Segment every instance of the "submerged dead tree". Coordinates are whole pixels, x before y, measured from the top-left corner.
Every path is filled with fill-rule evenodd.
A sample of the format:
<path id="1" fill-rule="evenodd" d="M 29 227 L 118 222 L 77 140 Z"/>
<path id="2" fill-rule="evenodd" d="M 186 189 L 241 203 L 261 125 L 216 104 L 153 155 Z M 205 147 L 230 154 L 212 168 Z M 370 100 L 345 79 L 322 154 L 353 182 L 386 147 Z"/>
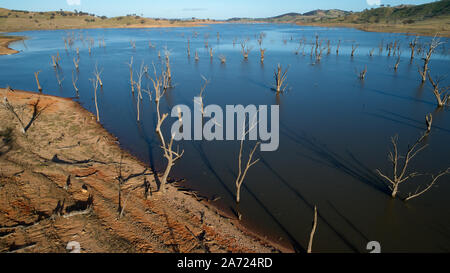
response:
<path id="1" fill-rule="evenodd" d="M 244 60 L 248 60 L 248 57 L 250 52 L 252 48 L 248 44 L 248 39 L 241 41 L 241 52 L 243 56 Z"/>
<path id="2" fill-rule="evenodd" d="M 56 56 L 51 55 L 53 56 L 51 56 L 52 62 L 52 66 L 55 68 L 59 67 L 59 63 L 60 59 L 59 53 L 58 51 Z"/>
<path id="3" fill-rule="evenodd" d="M 449 86 L 442 88 L 439 87 L 439 84 L 442 79 L 443 78 L 438 78 L 437 80 L 433 80 L 431 76 L 430 72 L 428 72 L 428 78 L 430 82 L 433 87 L 433 92 L 436 98 L 437 103 L 438 107 L 442 107 L 450 103 L 450 94 L 449 90 L 450 88 Z"/>
<path id="4" fill-rule="evenodd" d="M 143 98 L 142 93 L 142 78 L 145 74 L 145 70 L 146 70 L 144 66 L 144 62 L 142 62 L 139 72 L 137 74 L 137 79 L 135 82 L 137 93 L 137 121 L 140 121 L 140 103 Z"/>
<path id="5" fill-rule="evenodd" d="M 247 161 L 244 167 L 242 160 L 244 145 L 244 141 L 247 135 L 256 127 L 257 123 L 257 114 L 255 114 L 252 121 L 249 125 L 247 130 L 245 130 L 245 119 L 243 125 L 242 123 L 243 129 L 243 133 L 241 137 L 240 143 L 240 147 L 238 159 L 238 174 L 235 181 L 236 193 L 236 203 L 239 204 L 240 202 L 240 194 L 242 185 L 249 169 L 259 161 L 260 159 L 253 160 L 253 157 L 256 150 L 260 143 L 258 141 L 250 152 Z M 240 219 L 240 214 L 239 217 Z"/>
<path id="6" fill-rule="evenodd" d="M 428 71 L 428 65 L 432 55 L 435 50 L 442 42 L 439 41 L 439 39 L 436 39 L 436 35 L 431 42 L 429 46 L 429 48 L 424 58 L 423 59 L 424 63 L 422 69 L 419 68 L 419 72 L 422 78 L 422 82 L 423 84 L 426 80 Z"/>
<path id="7" fill-rule="evenodd" d="M 266 49 L 260 48 L 260 59 L 261 63 L 264 63 L 265 53 Z"/>
<path id="8" fill-rule="evenodd" d="M 130 81 L 132 93 L 134 93 L 134 87 L 133 72 L 133 57 L 132 55 L 129 65 L 128 63 L 130 74 Z"/>
<path id="9" fill-rule="evenodd" d="M 425 139 L 431 132 L 432 120 L 432 115 L 430 114 L 426 116 L 426 121 L 427 129 L 422 135 L 408 150 L 404 156 L 399 154 L 398 147 L 398 137 L 397 135 L 391 138 L 393 150 L 389 152 L 388 157 L 392 165 L 393 172 L 391 176 L 384 174 L 378 169 L 376 171 L 387 183 L 391 192 L 391 197 L 395 198 L 399 191 L 399 186 L 412 178 L 422 175 L 424 175 L 417 172 L 408 173 L 408 167 L 414 157 L 420 152 L 425 149 L 428 145 L 423 143 Z M 414 194 L 411 194 L 403 200 L 406 201 L 419 196 L 431 189 L 438 179 L 446 174 L 450 173 L 450 168 L 448 168 L 436 175 L 431 175 L 432 180 L 425 189 L 421 190 L 418 188 Z"/>
<path id="10" fill-rule="evenodd" d="M 415 56 L 415 53 L 418 40 L 418 38 L 416 35 L 415 39 L 410 42 L 409 46 L 411 49 L 411 56 L 410 58 L 411 62 L 412 62 Z"/>
<path id="11" fill-rule="evenodd" d="M 76 84 L 78 80 L 78 76 L 77 74 L 75 78 L 75 74 L 73 70 L 72 72 L 72 82 L 77 95 L 78 97 L 79 95 L 79 90 Z"/>
<path id="12" fill-rule="evenodd" d="M 226 56 L 222 55 L 219 55 L 218 57 L 223 65 L 224 64 L 226 63 Z"/>
<path id="13" fill-rule="evenodd" d="M 167 81 L 167 75 L 164 70 L 158 77 L 155 66 L 154 68 L 154 78 L 150 78 L 153 84 L 155 96 L 154 100 L 156 105 L 157 119 L 157 124 L 155 130 L 161 142 L 161 147 L 164 154 L 164 158 L 166 158 L 167 162 L 166 168 L 160 180 L 160 190 L 163 194 L 165 191 L 168 177 L 170 172 L 176 161 L 180 159 L 184 155 L 184 150 L 180 152 L 173 150 L 173 146 L 174 134 L 167 143 L 162 132 L 161 127 L 164 121 L 168 117 L 168 113 L 161 114 L 160 109 L 160 101 L 165 93 L 165 89 L 162 88 L 164 81 Z M 182 122 L 181 118 L 179 122 Z"/>
<path id="14" fill-rule="evenodd" d="M 352 57 L 354 57 L 354 54 L 359 45 L 356 45 L 352 44 L 351 58 Z"/>
<path id="15" fill-rule="evenodd" d="M 341 42 L 341 40 L 339 40 L 337 45 L 336 54 L 337 55 L 339 55 L 340 46 Z"/>
<path id="16" fill-rule="evenodd" d="M 187 42 L 187 54 L 189 58 L 191 54 L 190 47 L 190 40 L 188 37 Z"/>
<path id="17" fill-rule="evenodd" d="M 199 60 L 199 56 L 197 50 L 195 52 L 195 61 L 198 62 Z"/>
<path id="18" fill-rule="evenodd" d="M 165 63 L 166 69 L 165 74 L 166 72 L 166 76 L 167 82 L 166 80 L 166 85 L 163 86 L 166 88 L 172 88 L 172 77 L 170 61 L 170 51 L 166 49 L 164 50 L 165 54 Z"/>
<path id="19" fill-rule="evenodd" d="M 98 80 L 94 71 L 94 78 L 90 79 L 93 85 L 94 93 L 94 101 L 96 109 L 97 122 L 101 121 L 100 120 L 99 115 L 99 111 L 97 97 L 98 82 Z"/>
<path id="20" fill-rule="evenodd" d="M 398 55 L 397 60 L 394 66 L 394 70 L 397 71 L 398 69 L 399 64 L 401 60 L 401 54 L 399 51 Z"/>
<path id="21" fill-rule="evenodd" d="M 282 70 L 282 66 L 279 64 L 278 63 L 277 68 L 274 72 L 275 86 L 275 90 L 277 93 L 284 92 L 285 88 L 286 90 L 287 85 L 285 82 L 287 78 L 287 74 L 289 67 L 283 72 Z"/>
<path id="22" fill-rule="evenodd" d="M 367 66 L 365 66 L 364 70 L 363 70 L 359 73 L 358 78 L 363 81 L 365 80 L 365 77 L 367 73 Z"/>
<path id="23" fill-rule="evenodd" d="M 42 88 L 40 84 L 38 76 L 41 71 L 40 70 L 36 72 L 34 72 L 34 74 L 36 81 L 39 92 L 42 92 Z"/>
<path id="24" fill-rule="evenodd" d="M 78 56 L 76 60 L 74 56 L 73 61 L 74 65 L 77 71 L 79 71 L 79 60 L 80 60 Z"/>
<path id="25" fill-rule="evenodd" d="M 94 74 L 97 80 L 100 85 L 100 87 L 103 87 L 103 84 L 101 78 L 101 74 L 103 71 L 103 69 L 102 69 L 99 71 L 96 63 L 95 67 L 95 71 Z"/>

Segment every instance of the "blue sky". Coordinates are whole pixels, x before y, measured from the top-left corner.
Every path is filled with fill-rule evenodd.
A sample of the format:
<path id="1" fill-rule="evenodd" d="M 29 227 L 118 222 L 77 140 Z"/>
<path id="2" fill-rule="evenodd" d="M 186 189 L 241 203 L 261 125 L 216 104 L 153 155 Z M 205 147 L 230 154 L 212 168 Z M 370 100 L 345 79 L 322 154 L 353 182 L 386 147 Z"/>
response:
<path id="1" fill-rule="evenodd" d="M 406 4 L 421 4 L 433 1 L 418 0 L 313 0 L 230 0 L 116 0 L 0 0 L 0 7 L 11 9 L 30 10 L 36 11 L 65 10 L 81 10 L 85 12 L 94 13 L 98 15 L 115 16 L 130 14 L 136 14 L 148 17 L 177 18 L 183 18 L 196 17 L 201 18 L 224 19 L 232 17 L 265 17 L 274 16 L 289 12 L 298 12 L 302 13 L 316 9 L 339 9 L 357 11 L 373 7 L 380 3 L 393 5 Z"/>

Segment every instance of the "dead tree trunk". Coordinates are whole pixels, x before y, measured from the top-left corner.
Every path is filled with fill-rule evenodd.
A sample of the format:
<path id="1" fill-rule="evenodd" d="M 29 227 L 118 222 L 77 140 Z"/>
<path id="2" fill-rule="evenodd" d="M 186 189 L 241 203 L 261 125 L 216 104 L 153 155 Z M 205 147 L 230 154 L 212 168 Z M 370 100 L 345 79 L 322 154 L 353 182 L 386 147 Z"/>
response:
<path id="1" fill-rule="evenodd" d="M 312 253 L 312 247 L 313 241 L 317 226 L 317 208 L 318 207 L 314 206 L 314 216 L 312 229 L 310 235 L 308 246 L 307 253 Z"/>
<path id="2" fill-rule="evenodd" d="M 248 171 L 250 167 L 256 164 L 259 160 L 260 159 L 252 160 L 255 152 L 257 148 L 260 143 L 258 141 L 255 145 L 251 151 L 248 158 L 247 162 L 245 166 L 242 165 L 242 158 L 244 142 L 246 135 L 248 135 L 250 131 L 254 129 L 257 123 L 255 118 L 255 120 L 250 125 L 248 130 L 244 132 L 240 144 L 240 148 L 238 160 L 238 175 L 235 181 L 236 193 L 236 201 L 239 205 L 240 201 L 240 197 L 241 187 L 243 183 Z"/>
<path id="3" fill-rule="evenodd" d="M 246 40 L 241 41 L 241 50 L 244 60 L 248 60 L 248 57 L 251 50 L 251 47 L 248 46 L 248 39 Z"/>
<path id="4" fill-rule="evenodd" d="M 351 58 L 352 57 L 354 57 L 354 54 L 359 45 L 356 45 L 352 44 Z"/>
<path id="5" fill-rule="evenodd" d="M 40 72 L 40 70 L 36 72 L 34 72 L 34 73 L 37 85 L 39 92 L 42 92 L 42 88 L 39 82 L 39 80 L 38 76 Z"/>
<path id="6" fill-rule="evenodd" d="M 167 85 L 164 87 L 171 88 L 172 88 L 172 78 L 170 62 L 170 50 L 169 52 L 166 48 L 165 50 L 165 54 L 166 64 L 165 62 L 166 68 L 166 73 Z"/>
<path id="7" fill-rule="evenodd" d="M 133 56 L 132 56 L 129 64 L 128 64 L 130 72 L 130 81 L 132 93 L 134 93 L 134 87 L 133 72 Z"/>
<path id="8" fill-rule="evenodd" d="M 153 85 L 155 93 L 155 98 L 157 117 L 157 124 L 155 130 L 160 139 L 161 143 L 161 147 L 164 153 L 164 157 L 166 158 L 167 162 L 166 168 L 160 180 L 160 191 L 164 194 L 166 186 L 168 177 L 172 168 L 177 160 L 181 158 L 185 151 L 180 152 L 176 152 L 172 149 L 174 137 L 174 135 L 171 136 L 169 143 L 166 143 L 164 136 L 161 130 L 161 127 L 164 121 L 168 116 L 167 112 L 161 115 L 160 108 L 160 101 L 164 94 L 166 89 L 162 89 L 163 81 L 167 81 L 167 76 L 166 72 L 162 72 L 160 77 L 157 74 L 155 66 L 154 69 L 154 78 L 151 78 Z"/>
<path id="9" fill-rule="evenodd" d="M 260 48 L 260 59 L 261 63 L 264 63 L 265 53 L 266 49 Z"/>
<path id="10" fill-rule="evenodd" d="M 79 56 L 77 59 L 73 58 L 73 62 L 75 67 L 78 72 L 79 68 Z"/>
<path id="11" fill-rule="evenodd" d="M 93 85 L 94 91 L 94 101 L 96 109 L 97 121 L 98 123 L 100 120 L 99 115 L 99 111 L 97 97 L 98 81 L 99 80 L 95 77 L 91 80 L 91 81 Z M 93 74 L 95 75 L 95 73 Z"/>
<path id="12" fill-rule="evenodd" d="M 429 71 L 428 72 L 428 78 L 430 82 L 433 87 L 433 92 L 436 98 L 437 104 L 439 108 L 444 106 L 448 104 L 450 101 L 450 99 L 449 86 L 442 88 L 439 87 L 439 83 L 441 79 L 433 80 Z"/>
<path id="13" fill-rule="evenodd" d="M 137 74 L 137 81 L 135 82 L 137 93 L 137 121 L 140 121 L 140 102 L 142 99 L 142 78 L 145 73 L 144 65 L 143 61 L 142 63 L 139 71 Z"/>
<path id="14" fill-rule="evenodd" d="M 189 58 L 191 54 L 190 51 L 190 39 L 187 39 L 187 52 Z"/>
<path id="15" fill-rule="evenodd" d="M 398 57 L 396 62 L 394 66 L 394 70 L 397 71 L 398 69 L 399 64 L 401 59 L 401 55 L 402 54 L 398 53 Z"/>
<path id="16" fill-rule="evenodd" d="M 79 95 L 79 90 L 76 85 L 76 84 L 78 80 L 78 76 L 75 77 L 74 74 L 75 74 L 73 70 L 72 72 L 72 82 L 77 95 L 78 97 Z"/>
<path id="17" fill-rule="evenodd" d="M 103 87 L 103 84 L 101 78 L 101 74 L 103 70 L 103 69 L 99 71 L 96 63 L 95 67 L 95 71 L 94 74 L 97 80 L 100 85 L 100 87 Z"/>
<path id="18" fill-rule="evenodd" d="M 285 81 L 287 77 L 288 68 L 283 72 L 280 63 L 279 65 L 278 63 L 277 68 L 274 72 L 275 84 L 275 90 L 277 93 L 284 92 L 287 86 L 285 83 Z"/>
<path id="19" fill-rule="evenodd" d="M 387 176 L 377 169 L 376 171 L 387 183 L 391 191 L 391 197 L 394 198 L 397 196 L 399 190 L 399 186 L 403 183 L 409 180 L 409 179 L 420 175 L 418 172 L 413 172 L 407 175 L 407 170 L 409 165 L 411 161 L 417 154 L 428 146 L 427 144 L 422 144 L 423 140 L 428 136 L 431 130 L 432 119 L 432 115 L 430 114 L 426 116 L 426 121 L 427 129 L 422 135 L 414 144 L 415 145 L 410 146 L 405 156 L 400 155 L 398 151 L 398 136 L 391 137 L 391 142 L 393 147 L 393 151 L 390 151 L 388 155 L 389 161 L 391 162 L 393 170 L 392 177 Z M 431 183 L 434 184 L 439 177 L 447 173 L 448 169 L 443 173 L 439 174 Z M 419 193 L 417 192 L 413 198 L 416 197 L 426 191 L 432 186 L 429 185 L 424 191 Z"/>
<path id="20" fill-rule="evenodd" d="M 409 47 L 410 45 L 411 51 L 411 56 L 410 58 L 411 62 L 412 62 L 415 56 L 415 49 L 417 45 L 418 37 L 416 36 L 414 40 L 410 42 Z"/>
<path id="21" fill-rule="evenodd" d="M 339 55 L 340 46 L 341 40 L 339 40 L 337 45 L 336 54 L 337 55 Z"/>
<path id="22" fill-rule="evenodd" d="M 393 46 L 393 43 L 392 42 L 388 44 L 387 47 L 388 53 L 388 57 L 392 56 L 391 55 L 392 50 Z"/>
<path id="23" fill-rule="evenodd" d="M 383 52 L 384 40 L 382 39 L 379 45 L 379 54 L 380 56 Z"/>
<path id="24" fill-rule="evenodd" d="M 424 61 L 423 67 L 421 71 L 419 68 L 419 72 L 422 78 L 422 82 L 423 84 L 426 80 L 428 71 L 428 65 L 432 55 L 435 50 L 441 43 L 435 36 L 430 44 L 428 51 L 423 59 Z"/>
<path id="25" fill-rule="evenodd" d="M 364 70 L 362 70 L 359 74 L 359 79 L 363 81 L 365 80 L 365 78 L 367 71 L 367 66 L 365 66 Z"/>
<path id="26" fill-rule="evenodd" d="M 212 62 L 213 58 L 213 54 L 214 52 L 212 47 L 209 48 L 210 59 Z"/>
<path id="27" fill-rule="evenodd" d="M 219 55 L 219 58 L 222 64 L 225 64 L 226 62 L 226 57 L 223 55 Z"/>

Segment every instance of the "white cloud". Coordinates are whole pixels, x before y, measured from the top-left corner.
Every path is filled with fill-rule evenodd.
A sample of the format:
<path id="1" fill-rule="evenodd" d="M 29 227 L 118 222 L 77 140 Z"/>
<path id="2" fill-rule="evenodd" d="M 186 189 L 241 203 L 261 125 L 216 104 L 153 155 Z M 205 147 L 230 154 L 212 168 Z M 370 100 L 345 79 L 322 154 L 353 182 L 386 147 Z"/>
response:
<path id="1" fill-rule="evenodd" d="M 81 0 L 66 0 L 68 5 L 72 6 L 75 5 L 81 5 Z"/>
<path id="2" fill-rule="evenodd" d="M 371 6 L 378 5 L 378 6 L 381 5 L 381 0 L 366 0 L 367 4 Z"/>

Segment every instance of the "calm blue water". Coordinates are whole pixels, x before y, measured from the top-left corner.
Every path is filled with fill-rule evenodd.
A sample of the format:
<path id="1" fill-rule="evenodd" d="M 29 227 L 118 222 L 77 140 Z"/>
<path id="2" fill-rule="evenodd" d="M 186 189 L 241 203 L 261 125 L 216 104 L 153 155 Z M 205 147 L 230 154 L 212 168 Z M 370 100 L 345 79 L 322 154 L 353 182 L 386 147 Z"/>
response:
<path id="1" fill-rule="evenodd" d="M 154 133 L 156 109 L 145 94 L 142 102 L 141 121 L 136 123 L 136 99 L 130 91 L 128 63 L 133 55 L 135 74 L 142 62 L 151 67 L 152 62 L 159 66 L 158 52 L 167 47 L 171 52 L 172 76 L 176 86 L 165 94 L 162 110 L 168 113 L 174 105 L 182 103 L 193 107 L 193 97 L 199 93 L 203 75 L 211 81 L 205 92 L 204 103 L 224 106 L 230 104 L 280 105 L 280 148 L 275 152 L 262 152 L 257 155 L 262 160 L 249 171 L 241 195 L 240 209 L 245 224 L 266 236 L 301 249 L 307 246 L 313 213 L 313 206 L 317 205 L 320 216 L 313 249 L 319 252 L 365 252 L 367 241 L 378 240 L 385 252 L 450 252 L 450 175 L 441 179 L 437 187 L 407 204 L 391 198 L 380 185 L 380 180 L 374 173 L 374 169 L 390 170 L 387 158 L 391 135 L 399 134 L 402 152 L 425 130 L 425 114 L 433 113 L 433 132 L 427 140 L 429 147 L 419 154 L 411 165 L 412 169 L 428 173 L 435 173 L 450 166 L 450 109 L 436 110 L 435 99 L 428 83 L 421 87 L 417 68 L 422 62 L 418 56 L 411 64 L 408 44 L 413 37 L 401 34 L 373 33 L 343 28 L 325 28 L 269 24 L 247 25 L 224 24 L 195 28 L 147 29 L 116 29 L 33 31 L 13 34 L 29 36 L 27 41 L 11 44 L 22 53 L 0 57 L 0 86 L 26 90 L 37 90 L 33 72 L 41 70 L 39 77 L 44 93 L 73 98 L 76 94 L 72 85 L 73 59 L 76 47 L 80 47 L 80 69 L 78 73 L 79 101 L 84 107 L 95 113 L 93 88 L 89 80 L 96 64 L 102 69 L 103 88 L 98 94 L 101 124 L 120 139 L 121 145 L 159 171 L 164 167 L 158 139 Z M 171 173 L 174 177 L 187 179 L 186 185 L 208 196 L 220 196 L 216 205 L 227 211 L 235 210 L 234 191 L 239 141 L 209 142 L 183 141 L 178 143 L 186 152 Z M 431 59 L 430 68 L 433 75 L 448 75 L 450 60 L 446 43 Z M 288 92 L 278 96 L 272 91 L 274 67 L 279 63 L 288 68 Z M 331 40 L 332 51 L 317 65 L 309 55 L 316 33 L 325 40 Z M 393 68 L 397 57 L 387 57 L 386 50 L 380 55 L 378 49 L 380 42 L 387 43 L 400 40 L 402 57 L 397 73 Z M 71 50 L 65 52 L 63 37 L 73 32 L 76 37 L 94 38 L 96 44 L 89 55 L 86 41 L 77 40 Z M 425 177 L 402 184 L 400 195 L 404 196 L 426 182 Z M 254 47 L 247 62 L 242 60 L 239 41 L 247 38 Z M 267 49 L 264 65 L 260 63 L 256 35 L 261 32 L 267 33 L 262 46 Z M 204 45 L 205 35 L 209 35 L 209 45 L 214 48 L 215 56 L 212 62 Z M 301 39 L 306 39 L 305 56 L 293 54 Z M 57 51 L 61 57 L 60 68 L 56 71 L 51 65 L 51 58 Z M 366 64 L 368 71 L 364 83 L 356 77 Z M 352 43 L 359 45 L 354 58 L 349 57 Z M 339 57 L 335 52 L 337 40 L 342 40 Z M 191 43 L 191 58 L 186 53 L 188 36 Z M 98 38 L 106 42 L 106 48 L 98 48 Z M 226 64 L 220 64 L 219 53 L 227 57 Z M 201 59 L 196 63 L 193 56 L 196 49 Z M 58 85 L 55 73 L 63 80 L 62 87 Z M 420 37 L 420 43 L 429 42 L 430 38 Z M 166 122 L 166 135 L 173 120 Z M 375 48 L 374 57 L 369 57 L 369 50 Z M 136 49 L 131 48 L 130 39 L 136 42 Z M 151 86 L 151 82 L 145 79 L 143 87 Z M 448 85 L 450 80 L 444 79 L 440 86 Z M 148 45 L 149 40 L 157 47 L 152 49 Z M 217 41 L 217 31 L 222 37 Z"/>

